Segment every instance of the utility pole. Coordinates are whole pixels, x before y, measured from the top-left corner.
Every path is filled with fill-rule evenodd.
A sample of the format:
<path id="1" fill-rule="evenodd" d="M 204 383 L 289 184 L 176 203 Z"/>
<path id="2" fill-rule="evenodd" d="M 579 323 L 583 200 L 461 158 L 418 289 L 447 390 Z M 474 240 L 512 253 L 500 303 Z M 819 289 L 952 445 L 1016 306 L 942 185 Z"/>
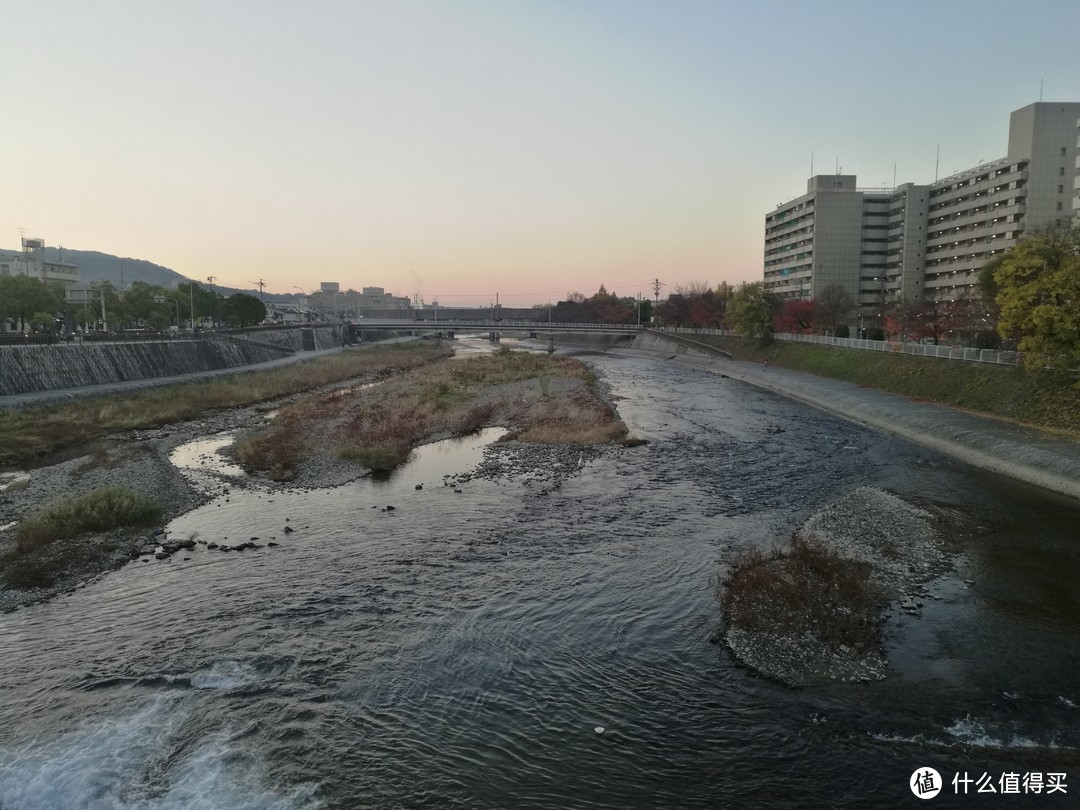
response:
<path id="1" fill-rule="evenodd" d="M 658 305 L 660 291 L 662 284 L 658 278 L 655 278 L 653 284 L 655 299 L 656 304 Z"/>
<path id="2" fill-rule="evenodd" d="M 263 292 L 265 286 L 265 282 L 261 278 L 257 281 L 248 281 L 255 285 L 259 288 L 260 294 L 260 298 L 265 304 Z"/>
<path id="3" fill-rule="evenodd" d="M 214 289 L 214 283 L 216 280 L 216 276 L 211 275 L 206 278 L 211 287 L 211 291 L 213 298 L 216 304 L 217 296 L 216 292 Z M 216 318 L 215 320 L 213 308 L 211 312 L 211 317 L 212 321 L 211 328 L 216 327 Z"/>

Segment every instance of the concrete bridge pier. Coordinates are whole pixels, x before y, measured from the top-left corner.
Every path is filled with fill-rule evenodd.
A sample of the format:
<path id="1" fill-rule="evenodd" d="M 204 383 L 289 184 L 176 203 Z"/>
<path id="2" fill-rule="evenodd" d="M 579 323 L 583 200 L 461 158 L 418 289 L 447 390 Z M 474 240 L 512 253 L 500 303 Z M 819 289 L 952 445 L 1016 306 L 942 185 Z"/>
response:
<path id="1" fill-rule="evenodd" d="M 489 332 L 489 341 L 495 343 L 500 343 L 500 333 L 495 331 Z"/>
<path id="2" fill-rule="evenodd" d="M 550 335 L 548 340 L 548 344 L 547 351 L 549 354 L 554 353 L 555 349 L 554 336 Z"/>

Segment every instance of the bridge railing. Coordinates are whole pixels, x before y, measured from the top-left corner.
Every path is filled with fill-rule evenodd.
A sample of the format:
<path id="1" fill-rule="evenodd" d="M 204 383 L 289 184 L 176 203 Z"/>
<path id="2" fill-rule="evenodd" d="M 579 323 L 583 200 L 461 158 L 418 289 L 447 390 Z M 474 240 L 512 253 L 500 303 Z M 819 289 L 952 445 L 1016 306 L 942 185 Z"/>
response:
<path id="1" fill-rule="evenodd" d="M 511 320 L 487 321 L 448 319 L 404 320 L 378 319 L 362 319 L 351 323 L 354 328 L 385 329 L 393 328 L 404 329 L 428 329 L 443 328 L 496 330 L 505 329 L 532 330 L 547 330 L 562 329 L 574 331 L 588 331 L 615 330 L 629 332 L 643 330 L 644 326 L 632 324 L 583 323 L 536 321 L 530 320 Z"/>

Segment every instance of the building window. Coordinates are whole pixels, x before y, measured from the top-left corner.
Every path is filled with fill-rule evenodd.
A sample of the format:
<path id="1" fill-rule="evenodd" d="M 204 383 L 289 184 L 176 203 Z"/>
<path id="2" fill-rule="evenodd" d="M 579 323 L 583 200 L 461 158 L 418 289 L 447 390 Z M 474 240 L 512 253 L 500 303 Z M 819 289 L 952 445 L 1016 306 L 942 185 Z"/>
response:
<path id="1" fill-rule="evenodd" d="M 1063 167 L 1059 167 L 1059 176 L 1064 176 L 1065 172 L 1065 168 Z"/>
<path id="2" fill-rule="evenodd" d="M 1056 209 L 1057 211 L 1061 211 L 1062 209 L 1062 204 L 1059 200 L 1056 205 Z"/>

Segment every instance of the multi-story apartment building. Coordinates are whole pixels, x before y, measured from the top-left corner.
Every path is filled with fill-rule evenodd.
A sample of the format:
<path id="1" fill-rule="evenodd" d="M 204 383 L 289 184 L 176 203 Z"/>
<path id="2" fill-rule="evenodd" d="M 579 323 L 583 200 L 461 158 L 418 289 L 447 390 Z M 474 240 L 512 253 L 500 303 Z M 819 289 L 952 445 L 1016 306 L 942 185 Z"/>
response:
<path id="1" fill-rule="evenodd" d="M 806 194 L 779 206 L 765 218 L 764 280 L 767 289 L 784 299 L 816 297 L 827 286 L 838 284 L 858 302 L 857 314 L 875 323 L 886 303 L 931 298 L 950 300 L 973 294 L 979 271 L 990 257 L 1014 244 L 1025 232 L 1080 211 L 1080 103 L 1038 102 L 1011 114 L 1007 156 L 923 185 L 908 182 L 892 189 L 859 189 L 854 175 L 818 175 L 809 179 Z"/>

